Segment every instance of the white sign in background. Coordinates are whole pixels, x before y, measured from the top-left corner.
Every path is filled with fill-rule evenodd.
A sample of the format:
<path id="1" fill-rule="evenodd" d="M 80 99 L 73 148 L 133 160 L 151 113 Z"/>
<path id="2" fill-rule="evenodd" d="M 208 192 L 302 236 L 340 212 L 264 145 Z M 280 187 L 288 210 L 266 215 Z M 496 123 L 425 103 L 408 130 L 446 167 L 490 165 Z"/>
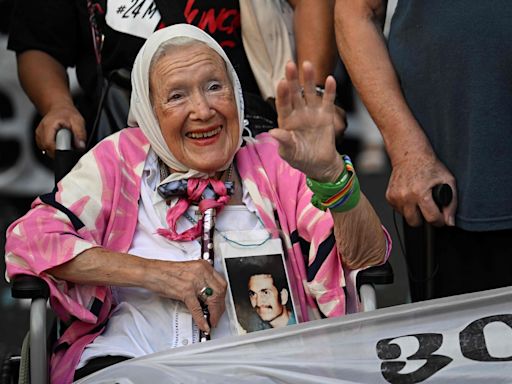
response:
<path id="1" fill-rule="evenodd" d="M 161 19 L 160 13 L 157 9 L 154 0 L 107 0 L 106 18 L 106 22 L 113 30 L 146 39 L 154 32 Z"/>
<path id="2" fill-rule="evenodd" d="M 495 384 L 512 382 L 512 287 L 400 306 L 333 319 L 327 319 L 208 342 L 171 350 L 117 364 L 84 379 L 78 383 L 146 383 L 150 382 L 195 383 L 302 383 L 366 383 L 377 384 L 436 383 Z"/>

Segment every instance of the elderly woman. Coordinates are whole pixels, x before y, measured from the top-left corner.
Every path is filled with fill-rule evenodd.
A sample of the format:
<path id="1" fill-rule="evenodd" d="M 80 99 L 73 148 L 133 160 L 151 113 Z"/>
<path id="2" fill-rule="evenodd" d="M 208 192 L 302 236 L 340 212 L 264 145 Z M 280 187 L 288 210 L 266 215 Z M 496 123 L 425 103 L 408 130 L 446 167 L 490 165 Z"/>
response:
<path id="1" fill-rule="evenodd" d="M 389 241 L 372 207 L 361 192 L 349 160 L 335 152 L 333 124 L 335 81 L 329 76 L 322 98 L 316 92 L 312 64 L 303 63 L 304 89 L 299 86 L 297 68 L 292 62 L 287 65 L 286 76 L 277 89 L 279 128 L 242 144 L 243 102 L 237 75 L 222 49 L 211 37 L 195 27 L 181 24 L 160 30 L 149 38 L 137 56 L 132 77 L 133 90 L 128 128 L 105 139 L 89 152 L 59 184 L 55 191 L 36 200 L 31 210 L 9 228 L 6 249 L 7 271 L 9 278 L 22 273 L 40 276 L 50 285 L 52 307 L 68 327 L 55 346 L 51 364 L 52 382 L 71 382 L 77 368 L 77 378 L 107 364 L 198 341 L 200 330 L 215 338 L 230 334 L 229 318 L 225 313 L 226 282 L 219 270 L 203 259 L 199 237 L 209 209 L 217 209 L 214 239 L 228 239 L 233 232 L 258 233 L 264 230 L 270 237 L 282 236 L 291 280 L 300 305 L 299 320 L 304 321 L 322 316 L 339 316 L 345 313 L 344 279 L 342 271 L 382 263 L 389 253 Z M 200 201 L 206 189 L 213 190 L 209 197 Z M 256 247 L 261 243 L 256 237 L 250 245 Z"/>

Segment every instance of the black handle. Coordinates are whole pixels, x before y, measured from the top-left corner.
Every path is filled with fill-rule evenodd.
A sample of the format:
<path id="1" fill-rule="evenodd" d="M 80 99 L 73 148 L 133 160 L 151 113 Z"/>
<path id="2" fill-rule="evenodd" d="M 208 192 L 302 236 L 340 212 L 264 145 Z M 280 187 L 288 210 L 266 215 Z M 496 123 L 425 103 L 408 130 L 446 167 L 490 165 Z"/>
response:
<path id="1" fill-rule="evenodd" d="M 434 201 L 440 210 L 444 207 L 450 204 L 453 196 L 453 192 L 451 187 L 447 184 L 438 184 L 432 188 L 432 196 Z"/>

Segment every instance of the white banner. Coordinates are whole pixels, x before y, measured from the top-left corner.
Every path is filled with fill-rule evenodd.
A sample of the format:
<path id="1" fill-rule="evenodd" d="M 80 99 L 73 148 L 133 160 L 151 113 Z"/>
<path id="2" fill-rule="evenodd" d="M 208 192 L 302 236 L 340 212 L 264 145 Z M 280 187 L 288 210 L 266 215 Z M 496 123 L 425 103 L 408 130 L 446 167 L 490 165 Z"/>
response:
<path id="1" fill-rule="evenodd" d="M 120 363 L 83 379 L 78 383 L 220 383 L 292 383 L 296 384 L 341 383 L 436 383 L 495 384 L 512 382 L 512 287 L 394 307 L 335 319 L 328 319 L 248 334 L 175 349 L 141 358 Z"/>

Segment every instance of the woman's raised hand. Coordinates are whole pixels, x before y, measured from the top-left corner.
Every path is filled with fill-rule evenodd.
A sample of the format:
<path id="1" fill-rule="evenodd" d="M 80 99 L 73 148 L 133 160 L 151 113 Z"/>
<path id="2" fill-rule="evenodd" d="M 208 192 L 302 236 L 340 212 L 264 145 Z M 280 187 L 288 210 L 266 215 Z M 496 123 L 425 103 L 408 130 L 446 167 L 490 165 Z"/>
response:
<path id="1" fill-rule="evenodd" d="M 332 75 L 326 79 L 323 97 L 318 97 L 316 89 L 314 69 L 310 62 L 305 61 L 303 65 L 304 89 L 300 86 L 297 67 L 294 62 L 289 62 L 286 67 L 286 78 L 279 83 L 277 90 L 276 106 L 278 115 L 278 128 L 269 132 L 280 144 L 279 152 L 282 158 L 295 168 L 301 171 L 311 178 L 322 182 L 335 181 L 343 169 L 343 162 L 336 150 L 335 143 L 335 131 L 334 127 L 335 109 L 334 103 L 336 88 L 336 83 Z"/>

